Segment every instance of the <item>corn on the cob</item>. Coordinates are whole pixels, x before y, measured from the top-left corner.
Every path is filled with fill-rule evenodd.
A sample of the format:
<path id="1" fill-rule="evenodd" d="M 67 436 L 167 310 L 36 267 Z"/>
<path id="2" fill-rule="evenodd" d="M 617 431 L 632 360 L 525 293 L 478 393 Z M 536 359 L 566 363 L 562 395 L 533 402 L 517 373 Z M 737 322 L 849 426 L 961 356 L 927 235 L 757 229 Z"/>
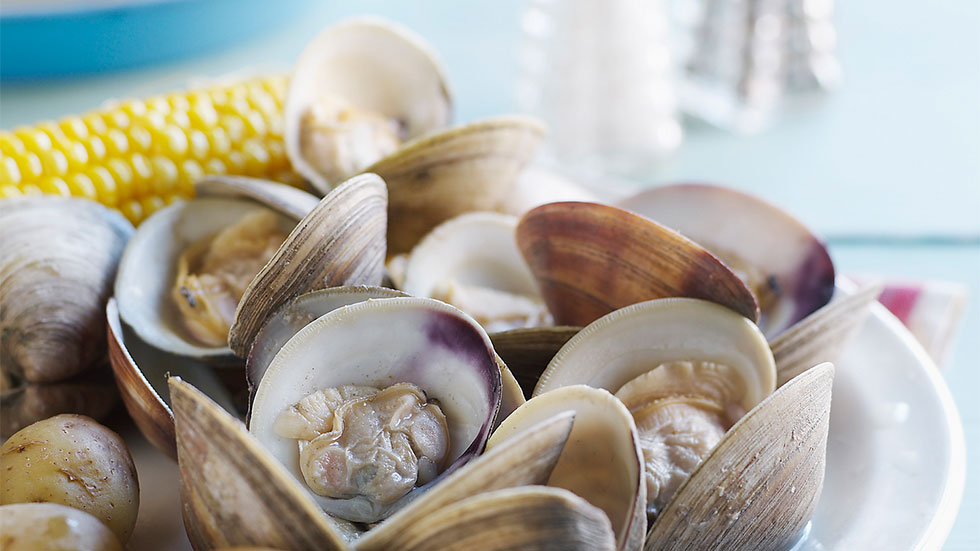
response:
<path id="1" fill-rule="evenodd" d="M 0 132 L 0 197 L 44 193 L 85 197 L 121 211 L 134 225 L 175 199 L 193 196 L 193 183 L 205 174 L 228 174 L 254 176 L 295 184 L 301 181 L 292 171 L 285 153 L 282 135 L 282 103 L 285 97 L 286 77 L 277 76 L 243 81 L 231 85 L 178 92 L 146 99 L 117 102 L 86 114 Z"/>

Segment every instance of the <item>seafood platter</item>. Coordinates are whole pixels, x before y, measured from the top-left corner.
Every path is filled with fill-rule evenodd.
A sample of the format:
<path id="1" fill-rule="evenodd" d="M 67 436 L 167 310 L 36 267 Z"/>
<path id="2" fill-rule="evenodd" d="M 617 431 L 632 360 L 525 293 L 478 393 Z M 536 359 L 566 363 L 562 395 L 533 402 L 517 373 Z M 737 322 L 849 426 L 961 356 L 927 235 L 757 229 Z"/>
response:
<path id="1" fill-rule="evenodd" d="M 134 528 L 140 497 L 133 461 L 120 437 L 96 422 L 119 396 L 145 440 L 178 465 L 182 523 L 193 549 L 450 550 L 556 549 L 583 550 L 789 549 L 805 538 L 824 488 L 835 362 L 874 304 L 879 288 L 839 289 L 826 247 L 800 221 L 763 200 L 723 186 L 675 183 L 612 199 L 532 164 L 548 130 L 533 118 L 513 114 L 454 124 L 452 89 L 438 56 L 420 36 L 377 18 L 356 18 L 331 26 L 306 47 L 291 74 L 113 104 L 83 116 L 2 133 L 4 169 L 0 206 L 3 324 L 3 549 L 53 548 L 59 536 L 88 549 L 122 549 Z"/>

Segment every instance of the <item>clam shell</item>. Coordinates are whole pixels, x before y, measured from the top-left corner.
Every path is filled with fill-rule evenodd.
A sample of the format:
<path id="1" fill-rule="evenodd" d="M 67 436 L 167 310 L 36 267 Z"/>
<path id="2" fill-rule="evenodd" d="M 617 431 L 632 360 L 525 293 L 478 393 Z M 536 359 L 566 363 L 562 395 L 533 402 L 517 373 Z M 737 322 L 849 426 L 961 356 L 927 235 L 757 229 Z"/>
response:
<path id="1" fill-rule="evenodd" d="M 341 551 L 347 549 L 342 526 L 335 525 L 317 506 L 305 491 L 282 466 L 268 455 L 242 424 L 192 386 L 175 377 L 169 383 L 176 421 L 177 447 L 185 529 L 195 549 L 201 550 L 224 546 L 253 545 L 287 549 L 316 549 Z"/>
<path id="2" fill-rule="evenodd" d="M 844 348 L 857 333 L 870 311 L 870 307 L 881 293 L 882 285 L 868 285 L 853 293 L 840 296 L 803 319 L 772 340 L 771 346 L 777 367 L 777 385 L 781 386 L 794 377 L 820 362 L 834 362 Z"/>
<path id="3" fill-rule="evenodd" d="M 209 366 L 189 358 L 172 355 L 156 349 L 139 339 L 133 331 L 121 323 L 115 299 L 110 299 L 106 308 L 109 359 L 120 395 L 128 412 L 141 432 L 154 447 L 176 461 L 177 455 L 173 412 L 170 406 L 167 380 L 171 374 L 182 377 L 205 391 L 212 400 L 217 400 L 226 411 L 234 410 L 227 392 Z"/>
<path id="4" fill-rule="evenodd" d="M 206 177 L 195 183 L 195 192 L 197 197 L 217 197 L 250 198 L 296 220 L 300 220 L 316 207 L 320 199 L 311 194 L 297 188 L 276 182 L 266 180 L 239 176 L 215 175 Z"/>
<path id="5" fill-rule="evenodd" d="M 706 361 L 730 366 L 738 372 L 746 383 L 746 402 L 751 408 L 775 390 L 776 368 L 768 344 L 758 327 L 748 319 L 715 303 L 691 298 L 666 298 L 639 303 L 614 311 L 581 330 L 561 348 L 542 375 L 534 392 L 536 396 L 567 385 L 582 384 L 615 392 L 629 381 L 666 362 L 693 360 Z"/>
<path id="6" fill-rule="evenodd" d="M 719 303 L 752 320 L 758 319 L 759 311 L 755 298 L 742 281 L 716 258 L 703 248 L 673 231 L 636 214 L 602 204 L 565 202 L 547 204 L 529 211 L 521 220 L 517 229 L 518 245 L 536 277 L 543 296 L 557 324 L 583 326 L 616 309 L 646 300 L 673 296 L 699 298 Z"/>
<path id="7" fill-rule="evenodd" d="M 171 300 L 171 291 L 176 275 L 178 259 L 189 246 L 232 225 L 248 214 L 269 209 L 264 206 L 248 199 L 222 197 L 194 199 L 173 204 L 159 211 L 143 222 L 125 249 L 117 273 L 114 292 L 121 318 L 146 342 L 159 349 L 174 354 L 227 363 L 232 361 L 230 349 L 226 346 L 207 346 L 199 343 L 184 326 L 177 305 Z M 279 229 L 287 234 L 296 225 L 296 219 L 280 214 L 278 220 Z"/>
<path id="8" fill-rule="evenodd" d="M 435 549 L 442 551 L 505 551 L 519 549 L 552 549 L 566 551 L 612 551 L 616 546 L 608 520 L 603 512 L 571 492 L 557 488 L 528 486 L 498 490 L 481 494 L 462 501 L 451 507 L 434 512 L 424 523 L 406 527 L 400 537 L 384 549 L 392 551 L 423 551 Z"/>
<path id="9" fill-rule="evenodd" d="M 253 404 L 249 430 L 299 481 L 303 480 L 299 467 L 299 453 L 296 441 L 278 436 L 273 427 L 280 412 L 316 390 L 348 384 L 387 387 L 397 382 L 411 382 L 423 390 L 428 398 L 437 400 L 448 421 L 450 438 L 449 465 L 431 484 L 435 483 L 482 451 L 500 403 L 501 387 L 500 373 L 488 336 L 477 323 L 460 311 L 439 301 L 414 297 L 365 301 L 333 310 L 297 332 L 274 358 L 258 387 Z M 393 504 L 379 505 L 364 498 L 334 499 L 311 495 L 324 510 L 354 521 L 375 522 L 403 505 L 418 493 L 418 488 Z"/>
<path id="10" fill-rule="evenodd" d="M 420 36 L 400 25 L 375 17 L 358 17 L 333 25 L 308 44 L 300 56 L 293 71 L 284 107 L 284 137 L 287 154 L 295 170 L 309 180 L 318 191 L 325 194 L 339 182 L 329 182 L 302 157 L 300 145 L 300 123 L 306 110 L 322 96 L 333 95 L 349 99 L 359 108 L 373 110 L 400 122 L 410 139 L 449 124 L 451 117 L 451 95 L 442 62 L 437 55 Z"/>
<path id="11" fill-rule="evenodd" d="M 523 390 L 525 397 L 529 399 L 542 374 L 554 356 L 581 328 L 569 326 L 558 326 L 554 327 L 526 328 L 509 330 L 490 334 L 494 349 L 507 365 L 518 383 Z"/>
<path id="12" fill-rule="evenodd" d="M 385 213 L 387 197 L 384 182 L 374 174 L 362 174 L 347 181 L 332 191 L 296 226 L 270 261 L 253 279 L 246 289 L 238 306 L 228 339 L 230 348 L 240 357 L 246 357 L 257 334 L 269 313 L 293 297 L 313 290 L 344 285 L 377 285 L 381 283 L 384 271 L 386 217 Z"/>
<path id="13" fill-rule="evenodd" d="M 401 149 L 366 169 L 381 176 L 388 184 L 389 204 L 388 253 L 392 255 L 408 251 L 437 225 L 465 212 L 493 210 L 514 187 L 517 177 L 533 156 L 545 133 L 544 127 L 534 119 L 520 116 L 501 116 L 486 119 L 427 135 L 408 143 Z"/>
<path id="14" fill-rule="evenodd" d="M 403 533 L 415 526 L 430 522 L 432 515 L 465 499 L 483 493 L 508 488 L 545 483 L 555 466 L 572 429 L 574 414 L 568 410 L 531 426 L 515 437 L 475 459 L 447 477 L 444 481 L 368 532 L 358 542 L 359 551 L 386 550 L 398 545 L 403 539 Z"/>
<path id="15" fill-rule="evenodd" d="M 120 215 L 95 202 L 82 199 L 44 196 L 5 200 L 0 205 L 0 321 L 4 329 L 0 338 L 0 362 L 4 376 L 40 383 L 60 381 L 81 373 L 102 360 L 105 351 L 103 310 L 111 292 L 113 278 L 125 245 L 133 231 L 132 225 Z"/>
<path id="16" fill-rule="evenodd" d="M 645 506 L 646 502 L 645 486 L 642 479 L 643 465 L 636 428 L 632 416 L 625 406 L 608 392 L 582 385 L 573 385 L 534 397 L 508 417 L 492 435 L 487 445 L 488 453 L 520 436 L 529 427 L 562 412 L 575 411 L 575 422 L 558 462 L 547 481 L 548 485 L 569 490 L 602 510 L 610 521 L 616 537 L 617 549 L 624 550 L 640 549 L 646 530 Z"/>
<path id="17" fill-rule="evenodd" d="M 738 421 L 674 496 L 653 525 L 645 546 L 645 550 L 734 549 L 786 549 L 796 541 L 815 510 L 822 489 L 831 402 L 831 390 L 834 370 L 832 364 L 824 363 L 809 370 L 787 383 Z"/>
<path id="18" fill-rule="evenodd" d="M 827 303 L 834 292 L 834 266 L 823 243 L 798 220 L 779 208 L 754 196 L 729 188 L 703 184 L 677 184 L 646 190 L 616 205 L 645 216 L 677 231 L 725 259 L 724 254 L 736 255 L 740 261 L 761 271 L 778 294 L 778 299 L 762 311 L 759 323 L 767 337 L 773 337 Z"/>
<path id="19" fill-rule="evenodd" d="M 251 395 L 258 385 L 275 355 L 298 331 L 319 317 L 338 308 L 366 300 L 409 296 L 399 291 L 382 287 L 362 286 L 346 286 L 329 288 L 303 294 L 283 304 L 270 314 L 256 336 L 249 352 L 246 364 L 246 375 Z"/>

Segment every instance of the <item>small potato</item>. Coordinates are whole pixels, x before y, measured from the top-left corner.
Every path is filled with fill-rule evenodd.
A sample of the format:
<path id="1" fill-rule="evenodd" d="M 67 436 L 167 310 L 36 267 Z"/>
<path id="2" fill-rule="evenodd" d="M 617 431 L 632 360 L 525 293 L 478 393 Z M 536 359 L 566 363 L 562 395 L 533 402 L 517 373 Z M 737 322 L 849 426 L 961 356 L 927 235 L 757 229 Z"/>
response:
<path id="1" fill-rule="evenodd" d="M 114 432 L 88 417 L 70 414 L 63 414 L 35 423 L 17 432 L 0 447 L 0 469 L 2 473 L 0 484 L 0 504 L 44 502 L 66 505 L 89 513 L 104 523 L 123 542 L 127 541 L 134 528 L 139 506 L 139 492 L 137 474 L 132 458 L 123 440 Z"/>
<path id="2" fill-rule="evenodd" d="M 123 548 L 114 534 L 101 522 L 90 514 L 66 506 L 50 503 L 23 503 L 0 506 L 0 548 L 4 551 L 52 551 L 83 550 L 94 551 L 122 551 Z"/>

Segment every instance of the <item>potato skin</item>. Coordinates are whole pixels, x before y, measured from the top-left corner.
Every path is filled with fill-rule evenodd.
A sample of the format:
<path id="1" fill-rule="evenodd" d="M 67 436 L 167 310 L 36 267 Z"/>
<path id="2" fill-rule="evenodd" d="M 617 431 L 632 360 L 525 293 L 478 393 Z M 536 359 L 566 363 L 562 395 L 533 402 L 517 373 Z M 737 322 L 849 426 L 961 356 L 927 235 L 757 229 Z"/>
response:
<path id="1" fill-rule="evenodd" d="M 114 534 L 100 521 L 87 513 L 66 506 L 49 503 L 24 503 L 1 506 L 0 511 L 0 548 L 4 551 L 59 551 L 81 549 L 92 551 L 122 551 L 123 548 Z"/>
<path id="2" fill-rule="evenodd" d="M 122 543 L 127 541 L 135 526 L 139 505 L 139 490 L 136 469 L 128 449 L 119 435 L 88 417 L 64 413 L 30 425 L 15 434 L 0 447 L 0 469 L 2 473 L 0 484 L 0 504 L 43 502 L 62 504 L 88 513 L 104 523 Z"/>

